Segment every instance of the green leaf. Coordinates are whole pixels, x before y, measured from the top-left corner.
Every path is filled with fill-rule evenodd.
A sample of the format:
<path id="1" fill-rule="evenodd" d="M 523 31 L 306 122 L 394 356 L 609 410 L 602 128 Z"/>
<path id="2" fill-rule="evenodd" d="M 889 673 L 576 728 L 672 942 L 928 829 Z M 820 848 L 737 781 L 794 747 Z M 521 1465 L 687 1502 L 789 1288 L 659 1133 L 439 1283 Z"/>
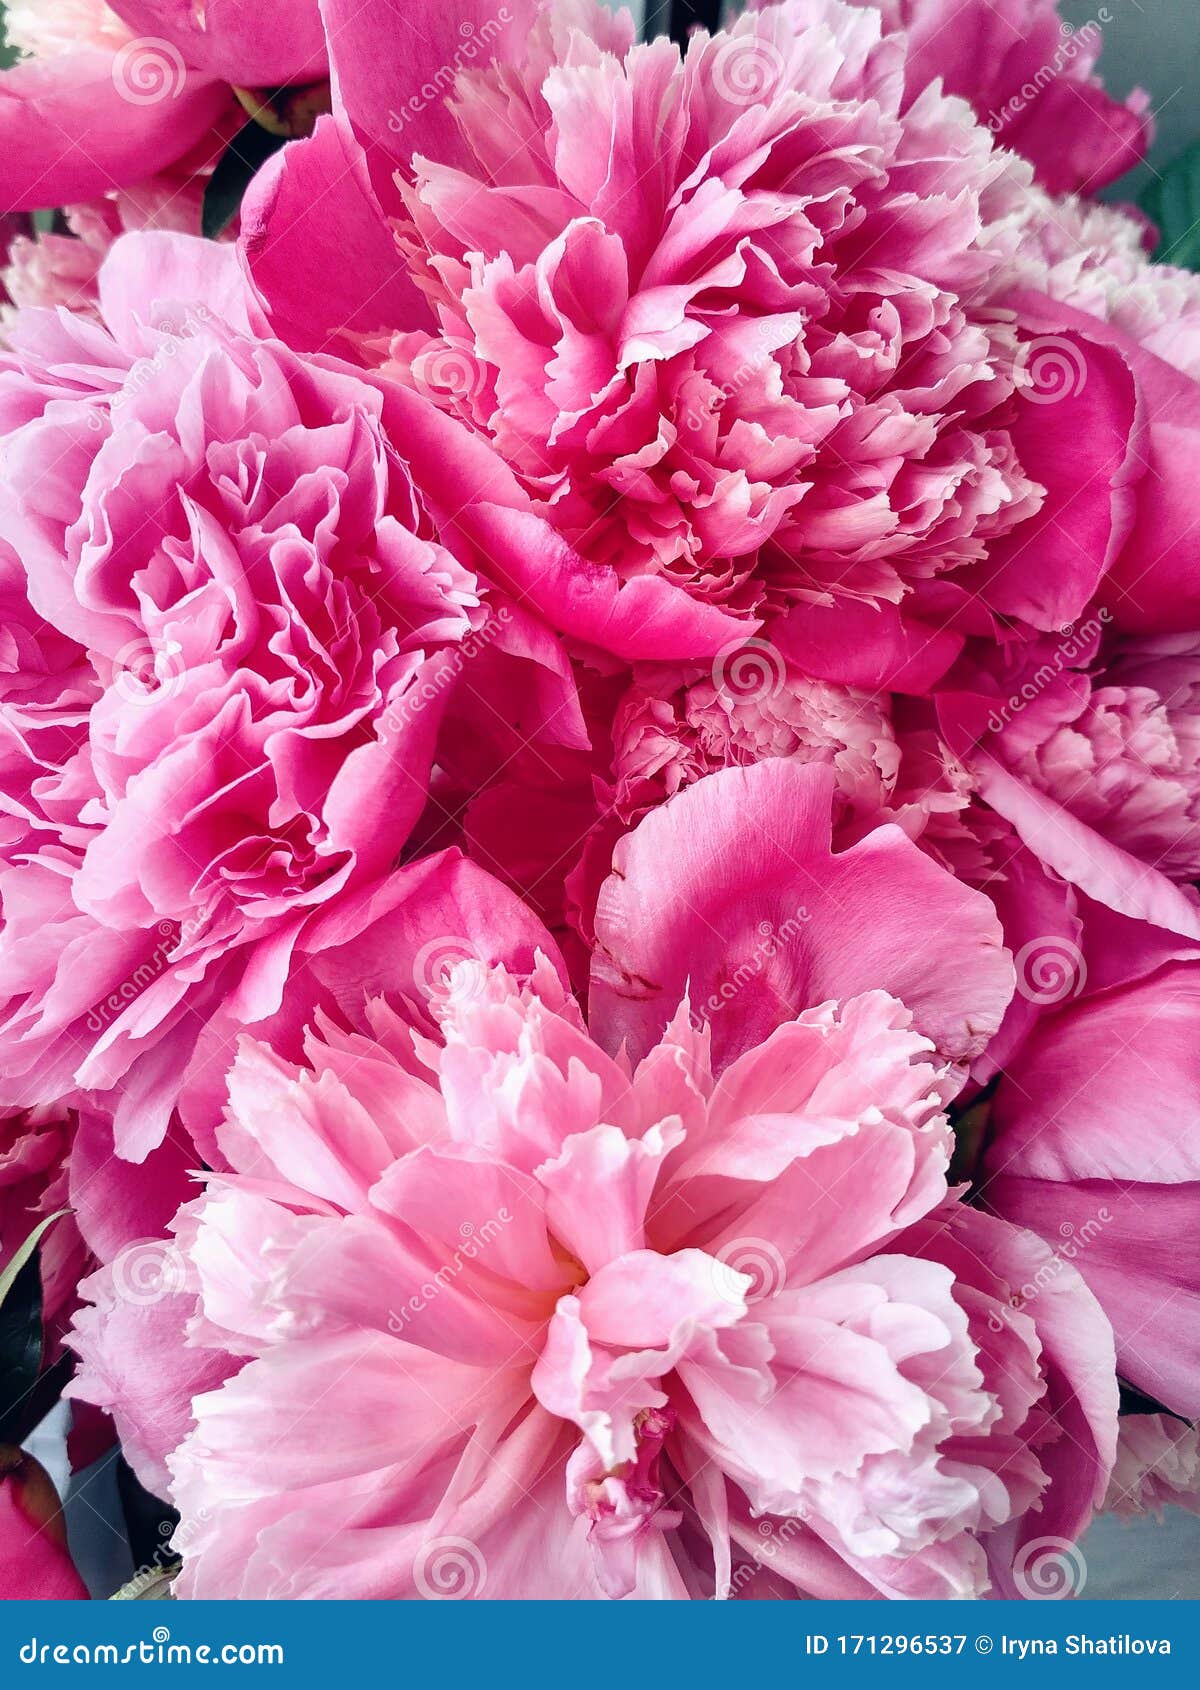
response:
<path id="1" fill-rule="evenodd" d="M 162 1599 L 173 1600 L 172 1584 L 180 1569 L 181 1563 L 177 1560 L 165 1566 L 145 1569 L 138 1572 L 133 1579 L 113 1594 L 110 1600 L 145 1600 Z"/>
<path id="2" fill-rule="evenodd" d="M 44 1219 L 19 1248 L 0 1276 L 0 1443 L 20 1444 L 56 1399 L 71 1370 L 69 1362 L 54 1380 L 46 1380 L 50 1391 L 40 1389 L 44 1347 L 42 1286 L 38 1245 L 50 1225 L 65 1212 Z"/>
<path id="3" fill-rule="evenodd" d="M 43 1353 L 42 1291 L 39 1261 L 36 1252 L 25 1261 L 12 1283 L 0 1311 L 0 1442 L 18 1445 L 29 1428 L 28 1411 L 31 1394 L 41 1372 Z"/>
<path id="4" fill-rule="evenodd" d="M 252 119 L 239 130 L 222 155 L 206 185 L 202 202 L 201 228 L 204 238 L 216 239 L 238 213 L 246 189 L 253 177 L 270 156 L 285 144 L 287 136 L 272 133 Z"/>
<path id="5" fill-rule="evenodd" d="M 1141 197 L 1141 207 L 1160 229 L 1160 242 L 1154 253 L 1154 261 L 1200 272 L 1200 140 L 1196 140 L 1187 150 L 1168 165 L 1162 175 L 1151 183 Z"/>
<path id="6" fill-rule="evenodd" d="M 69 1213 L 70 1209 L 64 1208 L 43 1219 L 14 1254 L 10 1262 L 0 1274 L 0 1308 L 4 1304 L 21 1271 L 33 1255 L 43 1237 L 54 1222 Z"/>

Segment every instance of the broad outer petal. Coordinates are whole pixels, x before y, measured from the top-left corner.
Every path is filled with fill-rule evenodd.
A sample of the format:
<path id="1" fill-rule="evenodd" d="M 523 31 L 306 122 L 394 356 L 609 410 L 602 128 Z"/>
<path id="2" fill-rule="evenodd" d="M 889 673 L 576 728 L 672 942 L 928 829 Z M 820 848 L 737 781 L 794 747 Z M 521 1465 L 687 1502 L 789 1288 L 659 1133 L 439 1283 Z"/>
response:
<path id="1" fill-rule="evenodd" d="M 597 909 L 591 992 L 591 1032 L 607 1050 L 616 1050 L 624 1039 L 634 1060 L 656 1043 L 686 991 L 696 1014 L 713 1022 L 714 1060 L 719 1067 L 765 1038 L 774 1026 L 811 1006 L 874 989 L 887 990 L 912 1012 L 915 1026 L 952 1063 L 970 1061 L 997 1028 L 1013 990 L 1013 971 L 991 901 L 957 883 L 892 826 L 880 828 L 840 855 L 830 851 L 832 776 L 823 768 L 777 759 L 708 776 L 655 811 L 618 845 Z"/>
<path id="2" fill-rule="evenodd" d="M 318 80 L 326 74 L 325 42 L 316 0 L 207 0 L 200 6 L 193 0 L 113 0 L 112 8 L 137 36 L 166 39 L 180 51 L 186 63 L 234 85 L 261 88 Z"/>
<path id="3" fill-rule="evenodd" d="M 0 75 L 0 204 L 8 210 L 29 210 L 94 199 L 114 188 L 139 181 L 172 164 L 196 144 L 222 114 L 230 100 L 228 89 L 205 74 L 179 69 L 179 93 L 145 105 L 122 97 L 114 55 L 91 48 L 43 59 L 29 59 Z"/>
<path id="4" fill-rule="evenodd" d="M 403 326 L 414 328 L 429 320 L 429 310 L 411 281 L 370 184 L 362 151 L 341 115 L 321 116 L 311 137 L 285 146 L 255 176 L 242 203 L 240 252 L 276 335 L 298 349 L 355 357 L 355 337 Z"/>
<path id="5" fill-rule="evenodd" d="M 396 161 L 404 161 L 419 152 L 445 164 L 455 164 L 464 153 L 458 128 L 446 99 L 448 71 L 467 66 L 481 68 L 491 60 L 515 60 L 537 9 L 535 0 L 513 0 L 498 10 L 487 0 L 459 0 L 451 7 L 429 0 L 410 0 L 402 7 L 385 0 L 321 0 L 336 100 L 361 136 Z"/>

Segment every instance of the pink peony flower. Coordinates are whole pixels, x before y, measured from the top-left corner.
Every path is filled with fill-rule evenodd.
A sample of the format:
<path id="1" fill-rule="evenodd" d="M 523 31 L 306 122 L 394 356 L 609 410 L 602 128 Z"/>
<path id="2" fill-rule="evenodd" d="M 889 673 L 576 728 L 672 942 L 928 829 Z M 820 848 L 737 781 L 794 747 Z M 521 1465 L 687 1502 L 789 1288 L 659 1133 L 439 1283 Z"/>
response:
<path id="1" fill-rule="evenodd" d="M 468 666 L 467 638 L 500 646 L 519 670 L 547 644 L 516 607 L 484 606 L 477 577 L 450 549 L 453 490 L 414 475 L 404 451 L 430 420 L 443 453 L 445 421 L 421 400 L 385 392 L 334 360 L 306 360 L 254 332 L 233 251 L 177 236 L 145 234 L 120 240 L 100 273 L 100 323 L 51 311 L 19 314 L 0 373 L 0 565 L 9 584 L 19 560 L 29 599 L 18 593 L 10 676 L 0 671 L 9 835 L 0 870 L 0 1067 L 8 1103 L 48 1103 L 80 1087 L 115 1095 L 118 1149 L 137 1160 L 159 1141 L 196 1039 L 218 1005 L 245 1024 L 278 1011 L 289 973 L 309 951 L 314 918 L 330 903 L 388 878 L 424 805 L 440 712 Z M 529 707 L 527 733 L 538 733 L 538 708 Z"/>
<path id="2" fill-rule="evenodd" d="M 0 202 L 15 210 L 73 204 L 142 182 L 179 161 L 197 145 L 207 145 L 213 163 L 223 147 L 227 125 L 239 110 L 231 90 L 313 82 L 326 75 L 324 42 L 316 0 L 272 0 L 267 6 L 232 0 L 198 7 L 185 0 L 21 0 L 5 9 L 8 40 L 27 56 L 0 75 Z"/>
<path id="3" fill-rule="evenodd" d="M 1192 1512 L 1200 1512 L 1200 1429 L 1172 1416 L 1155 1413 L 1136 1413 L 1121 1417 L 1116 1459 L 1104 1507 L 1106 1512 L 1114 1512 L 1127 1519 L 1150 1512 L 1161 1518 L 1164 1505 L 1182 1506 Z"/>
<path id="4" fill-rule="evenodd" d="M 200 235 L 204 177 L 164 173 L 127 190 L 63 210 L 68 233 L 52 232 L 18 236 L 10 246 L 6 267 L 0 271 L 0 280 L 14 306 L 64 307 L 88 314 L 99 314 L 98 279 L 102 262 L 121 232 L 151 228 Z"/>
<path id="5" fill-rule="evenodd" d="M 863 691 L 811 680 L 787 666 L 773 647 L 753 641 L 731 649 L 709 670 L 638 666 L 617 709 L 612 731 L 615 808 L 626 822 L 708 773 L 773 757 L 792 757 L 833 767 L 838 798 L 838 823 L 860 817 L 873 822 L 886 807 L 897 780 L 900 752 L 885 703 Z"/>
<path id="6" fill-rule="evenodd" d="M 1033 188 L 1026 236 L 1011 263 L 1013 283 L 1034 289 L 1118 328 L 1133 340 L 1195 380 L 1200 378 L 1200 276 L 1174 266 L 1147 262 L 1147 226 L 1122 208 L 1068 197 L 1056 198 Z"/>
<path id="7" fill-rule="evenodd" d="M 738 20 L 723 36 L 695 38 L 682 64 L 668 42 L 633 47 L 603 27 L 593 48 L 544 17 L 530 43 L 520 83 L 511 71 L 466 72 L 454 107 L 471 160 L 463 170 L 416 158 L 405 249 L 438 317 L 438 337 L 398 335 L 389 364 L 490 435 L 565 537 L 588 557 L 628 579 L 657 576 L 693 599 L 747 618 L 833 598 L 896 603 L 922 581 L 980 559 L 985 544 L 1037 506 L 1038 490 L 1023 476 L 995 410 L 1011 390 L 1011 340 L 959 297 L 981 289 L 996 236 L 988 226 L 1014 210 L 1019 174 L 954 107 L 931 94 L 900 118 L 902 46 L 878 41 L 878 20 L 831 1 L 815 8 L 777 7 Z M 655 166 L 626 185 L 600 163 L 655 129 Z M 498 178 L 495 110 L 531 137 Z M 933 243 L 927 222 L 930 203 L 955 206 L 955 238 Z M 835 201 L 819 163 L 836 145 L 840 168 Z"/>
<path id="8" fill-rule="evenodd" d="M 1120 1375 L 1146 1396 L 1183 1415 L 1200 1413 L 1200 1225 L 1200 1168 L 1192 1126 L 1199 1077 L 1195 1031 L 1199 985 L 1196 947 L 1092 908 L 1084 925 L 1084 947 L 1053 935 L 1027 944 L 1018 965 L 1018 992 L 1040 1004 L 1043 1016 L 1019 1050 L 1010 1055 L 991 1101 L 989 1139 L 980 1190 L 992 1211 L 1042 1234 L 1063 1266 L 1082 1274 L 1113 1322 Z"/>
<path id="9" fill-rule="evenodd" d="M 812 678 L 923 694 L 952 664 L 965 637 L 1019 621 L 1047 631 L 1079 616 L 1109 569 L 1140 631 L 1161 631 L 1160 577 L 1197 599 L 1183 465 L 1200 410 L 1186 349 L 1167 363 L 1168 304 L 1106 308 L 1111 324 L 1076 308 L 1080 277 L 1057 262 L 1066 226 L 1041 234 L 1056 208 L 963 106 L 914 69 L 921 50 L 870 7 L 804 0 L 759 9 L 714 38 L 695 34 L 683 59 L 667 41 L 633 45 L 628 26 L 578 0 L 522 5 L 460 52 L 434 8 L 421 13 L 426 40 L 415 57 L 382 61 L 376 46 L 389 21 L 375 0 L 328 0 L 339 114 L 260 173 L 243 207 L 247 263 L 278 332 L 302 346 L 352 345 L 494 441 L 563 543 L 526 547 L 512 586 L 564 633 L 623 658 L 702 663 L 758 625 Z M 1059 96 L 1097 113 L 1090 85 L 1065 74 Z M 359 263 L 330 290 L 333 252 L 350 249 Z M 394 231 L 423 299 L 395 272 Z M 1065 357 L 1076 374 L 1049 395 L 1044 385 Z M 454 73 L 453 97 L 431 101 L 422 90 Z"/>
<path id="10" fill-rule="evenodd" d="M 1200 633 L 1114 634 L 1112 613 L 1102 605 L 1089 611 L 1077 627 L 998 649 L 977 643 L 950 678 L 937 704 L 942 725 L 984 798 L 1053 872 L 1119 912 L 1200 937 L 1200 909 L 1190 888 L 1200 871 Z"/>
<path id="11" fill-rule="evenodd" d="M 839 858 L 823 860 L 832 800 L 828 773 L 779 761 L 711 777 L 662 808 L 623 847 L 605 904 L 609 944 L 662 879 L 646 870 L 667 844 L 711 861 L 737 833 L 741 851 L 773 837 L 773 888 L 743 877 L 743 899 L 710 905 L 734 961 L 739 930 L 806 885 L 815 910 L 780 940 L 809 1004 L 792 1009 L 780 993 L 739 1056 L 699 1017 L 725 972 L 693 947 L 672 902 L 646 916 L 648 946 L 672 945 L 698 992 L 664 1017 L 670 991 L 614 995 L 611 960 L 595 977 L 589 1028 L 545 958 L 526 980 L 466 962 L 450 971 L 431 1038 L 380 1000 L 368 1007 L 368 1031 L 314 1030 L 298 1067 L 251 1040 L 242 1043 L 218 1140 L 226 1166 L 173 1224 L 177 1277 L 170 1303 L 143 1310 L 162 1366 L 114 1407 L 147 1431 L 173 1475 L 185 1595 L 411 1597 L 441 1593 L 545 1597 L 754 1595 L 762 1578 L 786 1594 L 964 1595 L 1013 1590 L 1011 1567 L 1025 1535 L 1078 1532 L 1106 1481 L 1116 1429 L 1107 1329 L 1079 1278 L 1066 1274 L 1019 1308 L 1013 1294 L 1049 1257 L 1029 1235 L 948 1201 L 944 1182 L 951 1141 L 942 1108 L 957 1084 L 935 1049 L 960 1001 L 974 1037 L 985 1037 L 1002 1007 L 1006 959 L 986 944 L 945 964 L 901 953 L 894 942 L 934 868 L 894 829 Z M 114 1396 L 111 1364 L 131 1347 L 120 1311 L 131 1268 L 127 1253 L 95 1280 L 78 1329 L 83 1395 Z M 156 1392 L 206 1366 L 229 1377 L 191 1403 L 196 1425 L 172 1452 L 178 1425 L 147 1412 Z M 871 920 L 885 929 L 888 989 L 859 991 L 857 949 Z M 964 933 L 988 920 L 985 902 L 944 878 Z"/>
<path id="12" fill-rule="evenodd" d="M 1122 105 L 1107 95 L 1092 73 L 1102 46 L 1103 30 L 1094 18 L 1075 29 L 1060 18 L 1058 0 L 854 0 L 880 9 L 890 28 L 903 29 L 908 37 L 906 84 L 910 98 L 919 95 L 929 83 L 940 77 L 947 91 L 968 100 L 998 142 L 1030 159 L 1051 193 L 1096 192 L 1141 160 L 1152 134 L 1148 94 L 1136 89 Z"/>

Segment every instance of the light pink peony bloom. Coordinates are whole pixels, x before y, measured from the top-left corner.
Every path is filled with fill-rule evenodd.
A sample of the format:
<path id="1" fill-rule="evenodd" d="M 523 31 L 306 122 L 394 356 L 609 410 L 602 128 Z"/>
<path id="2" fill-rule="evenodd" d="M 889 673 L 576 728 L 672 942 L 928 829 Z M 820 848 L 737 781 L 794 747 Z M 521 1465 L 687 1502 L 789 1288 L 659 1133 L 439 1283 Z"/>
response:
<path id="1" fill-rule="evenodd" d="M 379 1000 L 369 1007 L 369 1032 L 347 1033 L 326 1021 L 308 1040 L 300 1067 L 247 1040 L 230 1077 L 229 1109 L 216 1137 L 227 1170 L 172 1228 L 179 1274 L 170 1303 L 143 1310 L 158 1357 L 155 1381 L 113 1389 L 129 1341 L 120 1306 L 131 1263 L 123 1254 L 90 1286 L 95 1308 L 79 1319 L 80 1383 L 149 1435 L 181 1514 L 182 1595 L 420 1597 L 1010 1594 L 1012 1560 L 1026 1536 L 1075 1535 L 1103 1489 L 1115 1440 L 1115 1392 L 1105 1323 L 1076 1275 L 1015 1307 L 1050 1253 L 1027 1234 L 947 1201 L 950 1137 L 942 1109 L 957 1083 L 934 1047 L 955 1019 L 984 1039 L 1003 1007 L 1006 959 L 987 942 L 940 965 L 895 943 L 937 873 L 895 829 L 838 859 L 825 858 L 832 793 L 827 773 L 779 761 L 713 776 L 665 806 L 624 846 L 606 901 L 609 943 L 660 886 L 668 830 L 674 852 L 724 858 L 722 826 L 739 837 L 731 873 L 744 895 L 735 906 L 716 889 L 707 917 L 721 929 L 731 963 L 773 894 L 806 886 L 818 907 L 779 939 L 799 997 L 794 1009 L 778 990 L 740 1055 L 700 1020 L 725 968 L 694 949 L 677 904 L 659 902 L 639 936 L 689 966 L 697 989 L 664 1016 L 673 985 L 613 993 L 613 961 L 598 973 L 586 1029 L 574 1001 L 542 958 L 524 983 L 505 969 L 462 963 L 449 974 L 433 1038 Z M 172 1453 L 179 1417 L 164 1425 L 148 1410 L 171 1382 L 200 1368 L 229 1372 L 222 1386 L 195 1398 L 195 1427 Z M 859 989 L 862 923 L 884 929 L 889 990 Z M 963 934 L 988 922 L 984 901 L 945 879 Z M 771 890 L 739 871 L 757 841 L 774 837 Z"/>
<path id="2" fill-rule="evenodd" d="M 176 163 L 198 145 L 208 147 L 210 166 L 224 146 L 227 127 L 240 111 L 232 87 L 267 88 L 314 81 L 327 75 L 324 42 L 316 0 L 210 0 L 206 7 L 182 0 L 27 0 L 6 8 L 8 41 L 28 55 L 0 75 L 0 203 L 15 210 L 73 204 L 142 182 Z"/>
<path id="3" fill-rule="evenodd" d="M 1104 1509 L 1127 1518 L 1150 1512 L 1161 1519 L 1164 1506 L 1179 1506 L 1200 1514 L 1200 1429 L 1182 1420 L 1159 1413 L 1135 1413 L 1121 1417 L 1116 1459 Z"/>
<path id="4" fill-rule="evenodd" d="M 79 1087 L 115 1095 L 118 1148 L 137 1159 L 159 1141 L 205 1018 L 220 1006 L 245 1025 L 275 1013 L 323 906 L 388 878 L 423 807 L 440 714 L 469 665 L 468 638 L 496 646 L 519 671 L 551 645 L 516 608 L 483 603 L 477 576 L 447 547 L 458 496 L 443 477 L 418 478 L 406 457 L 406 438 L 430 460 L 447 451 L 446 420 L 414 395 L 385 392 L 335 360 L 308 361 L 255 334 L 233 250 L 162 233 L 121 239 L 100 273 L 100 322 L 39 310 L 18 315 L 0 371 L 0 580 L 17 605 L 0 686 L 7 831 L 0 878 L 0 1097 L 11 1103 L 51 1102 Z M 493 710 L 519 707 L 510 671 L 499 671 L 508 691 Z M 528 707 L 527 733 L 537 734 L 541 703 Z M 29 601 L 11 580 L 19 561 Z"/>
<path id="5" fill-rule="evenodd" d="M 1033 288 L 1065 304 L 1114 325 L 1133 340 L 1195 380 L 1200 378 L 1200 276 L 1170 265 L 1148 262 L 1147 226 L 1123 208 L 1066 197 L 1056 199 L 1033 188 L 1026 236 L 1012 261 L 1013 283 Z"/>
<path id="6" fill-rule="evenodd" d="M 810 680 L 787 665 L 770 646 L 752 641 L 731 650 L 709 671 L 638 665 L 617 709 L 612 728 L 614 804 L 625 822 L 708 773 L 773 757 L 794 757 L 805 762 L 828 764 L 835 772 L 839 823 L 861 817 L 873 822 L 887 806 L 898 776 L 900 753 L 885 702 L 863 691 Z"/>
<path id="7" fill-rule="evenodd" d="M 948 92 L 970 101 L 978 117 L 1002 145 L 1032 160 L 1044 185 L 1055 193 L 1096 192 L 1141 160 L 1152 134 L 1148 94 L 1136 89 L 1122 105 L 1107 95 L 1092 72 L 1101 50 L 1103 30 L 1094 18 L 1075 29 L 1061 19 L 1058 0 L 854 0 L 880 9 L 890 27 L 906 31 L 909 45 L 905 78 L 909 96 L 916 98 L 931 81 L 940 78 Z"/>
<path id="8" fill-rule="evenodd" d="M 200 233 L 204 177 L 164 174 L 112 195 L 63 209 L 68 233 L 51 232 L 18 236 L 11 244 L 0 282 L 15 307 L 60 307 L 95 315 L 99 310 L 98 278 L 102 262 L 120 233 L 151 228 L 196 235 Z"/>

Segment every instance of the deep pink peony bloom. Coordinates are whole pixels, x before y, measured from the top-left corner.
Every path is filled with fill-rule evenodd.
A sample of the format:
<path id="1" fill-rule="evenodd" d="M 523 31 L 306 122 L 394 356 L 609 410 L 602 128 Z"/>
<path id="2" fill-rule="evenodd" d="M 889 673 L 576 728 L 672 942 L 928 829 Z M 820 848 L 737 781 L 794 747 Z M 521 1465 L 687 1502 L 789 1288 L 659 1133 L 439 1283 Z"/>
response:
<path id="1" fill-rule="evenodd" d="M 1044 184 L 1054 193 L 1094 193 L 1141 160 L 1152 134 L 1148 94 L 1136 89 L 1122 105 L 1107 95 L 1092 72 L 1102 47 L 1103 28 L 1094 18 L 1075 30 L 1060 18 L 1058 0 L 854 0 L 880 9 L 890 27 L 906 30 L 909 43 L 905 84 L 913 99 L 932 81 L 940 77 L 947 91 L 970 101 L 978 117 L 1002 145 L 1030 158 Z"/>
<path id="2" fill-rule="evenodd" d="M 1016 461 L 997 409 L 1012 390 L 1012 337 L 960 297 L 983 293 L 1001 219 L 1016 212 L 1020 174 L 955 107 L 930 94 L 900 118 L 902 44 L 878 41 L 878 19 L 831 1 L 815 7 L 777 6 L 693 42 L 683 62 L 668 42 L 632 47 L 609 25 L 591 47 L 546 13 L 530 41 L 523 72 L 467 72 L 454 105 L 470 160 L 461 171 L 417 157 L 405 249 L 438 317 L 439 336 L 397 335 L 390 364 L 491 436 L 567 540 L 624 579 L 657 577 L 691 600 L 749 618 L 839 598 L 894 605 L 922 582 L 979 560 L 986 543 L 1036 508 L 1039 495 Z M 496 110 L 530 140 L 502 169 L 496 152 Z M 653 168 L 612 166 L 655 133 Z M 952 222 L 934 238 L 929 213 L 938 204 Z"/>
<path id="3" fill-rule="evenodd" d="M 239 111 L 231 87 L 268 88 L 313 81 L 326 75 L 325 47 L 316 0 L 210 0 L 201 8 L 183 0 L 63 0 L 7 6 L 7 38 L 28 56 L 0 75 L 0 204 L 15 210 L 72 204 L 145 181 L 204 143 L 211 150 L 210 165 L 220 153 L 229 122 Z"/>
<path id="4" fill-rule="evenodd" d="M 673 948 L 677 964 L 659 992 L 618 976 L 611 949 L 595 980 L 589 1029 L 545 958 L 524 984 L 505 969 L 459 963 L 444 985 L 433 1038 L 377 1000 L 366 1032 L 314 1031 L 299 1069 L 255 1042 L 242 1043 L 218 1140 L 227 1169 L 175 1219 L 172 1297 L 141 1311 L 159 1362 L 153 1381 L 118 1384 L 137 1251 L 121 1254 L 89 1288 L 95 1307 L 79 1319 L 83 1395 L 98 1394 L 140 1430 L 143 1461 L 171 1469 L 187 1595 L 413 1597 L 446 1593 L 525 1597 L 1012 1593 L 1012 1562 L 1025 1538 L 1078 1532 L 1105 1485 L 1115 1439 L 1115 1396 L 1105 1323 L 1075 1274 L 1016 1305 L 1050 1254 L 1028 1234 L 948 1201 L 944 1179 L 951 1142 L 942 1107 L 958 1084 L 937 1049 L 988 1037 L 1011 978 L 983 900 L 941 875 L 967 945 L 952 961 L 896 945 L 909 918 L 930 921 L 932 868 L 894 828 L 831 860 L 829 775 L 780 761 L 709 778 L 655 813 L 624 847 L 604 905 L 607 941 Z M 668 839 L 675 853 L 728 865 L 743 895 L 696 912 L 725 942 L 720 960 L 703 955 L 679 920 L 691 887 L 662 899 L 657 868 Z M 227 1380 L 193 1401 L 194 1431 L 152 1412 L 173 1381 L 206 1368 Z M 859 951 L 875 924 L 888 990 L 859 990 Z M 776 905 L 805 887 L 813 908 L 783 928 Z M 751 1029 L 739 1056 L 719 1030 L 722 1014 Z M 696 993 L 662 1013 L 685 969 Z M 749 1013 L 724 998 L 729 963 Z M 760 850 L 765 881 L 744 873 L 750 850 Z M 761 930 L 775 917 L 776 948 L 764 953 Z M 741 946 L 757 935 L 757 969 Z"/>
<path id="5" fill-rule="evenodd" d="M 757 626 L 810 676 L 849 685 L 923 693 L 952 665 L 964 638 L 1016 622 L 1047 631 L 1079 616 L 1111 570 L 1130 626 L 1160 632 L 1163 579 L 1192 604 L 1199 597 L 1188 530 L 1187 443 L 1200 420 L 1190 352 L 1171 348 L 1169 288 L 1126 245 L 1125 223 L 1100 220 L 1074 267 L 1063 261 L 1072 223 L 957 99 L 906 84 L 920 51 L 869 7 L 813 0 L 762 8 L 713 38 L 695 35 L 683 60 L 667 42 L 632 45 L 628 26 L 580 0 L 511 6 L 502 28 L 471 6 L 457 45 L 435 9 L 421 12 L 425 38 L 411 60 L 377 53 L 391 16 L 377 0 L 328 0 L 339 113 L 261 172 L 244 204 L 246 258 L 272 322 L 297 346 L 351 346 L 366 363 L 378 359 L 496 444 L 563 541 L 524 547 L 516 587 L 562 632 L 621 657 L 703 662 Z M 1107 290 L 1102 321 L 1089 307 L 1112 246 L 1130 277 L 1127 304 Z M 1092 107 L 1090 84 L 1063 75 L 1064 98 Z M 421 295 L 393 262 L 397 235 Z M 1065 356 L 1075 376 L 1046 393 Z"/>
<path id="6" fill-rule="evenodd" d="M 471 639 L 521 668 L 548 643 L 516 608 L 484 601 L 477 577 L 445 544 L 458 500 L 453 486 L 414 476 L 404 447 L 432 423 L 425 461 L 447 451 L 445 418 L 404 392 L 390 396 L 335 360 L 307 360 L 255 335 L 233 251 L 159 233 L 122 238 L 100 277 L 100 322 L 37 310 L 18 315 L 0 373 L 0 580 L 16 606 L 1 683 L 7 833 L 0 877 L 0 1051 L 5 1101 L 23 1104 L 116 1087 L 117 1147 L 137 1160 L 159 1140 L 205 1018 L 219 1006 L 244 1025 L 278 1011 L 289 973 L 311 949 L 314 919 L 328 903 L 386 880 L 422 810 L 441 711 L 470 664 Z M 482 711 L 519 708 L 514 691 Z M 538 705 L 528 706 L 527 733 L 538 733 Z"/>

